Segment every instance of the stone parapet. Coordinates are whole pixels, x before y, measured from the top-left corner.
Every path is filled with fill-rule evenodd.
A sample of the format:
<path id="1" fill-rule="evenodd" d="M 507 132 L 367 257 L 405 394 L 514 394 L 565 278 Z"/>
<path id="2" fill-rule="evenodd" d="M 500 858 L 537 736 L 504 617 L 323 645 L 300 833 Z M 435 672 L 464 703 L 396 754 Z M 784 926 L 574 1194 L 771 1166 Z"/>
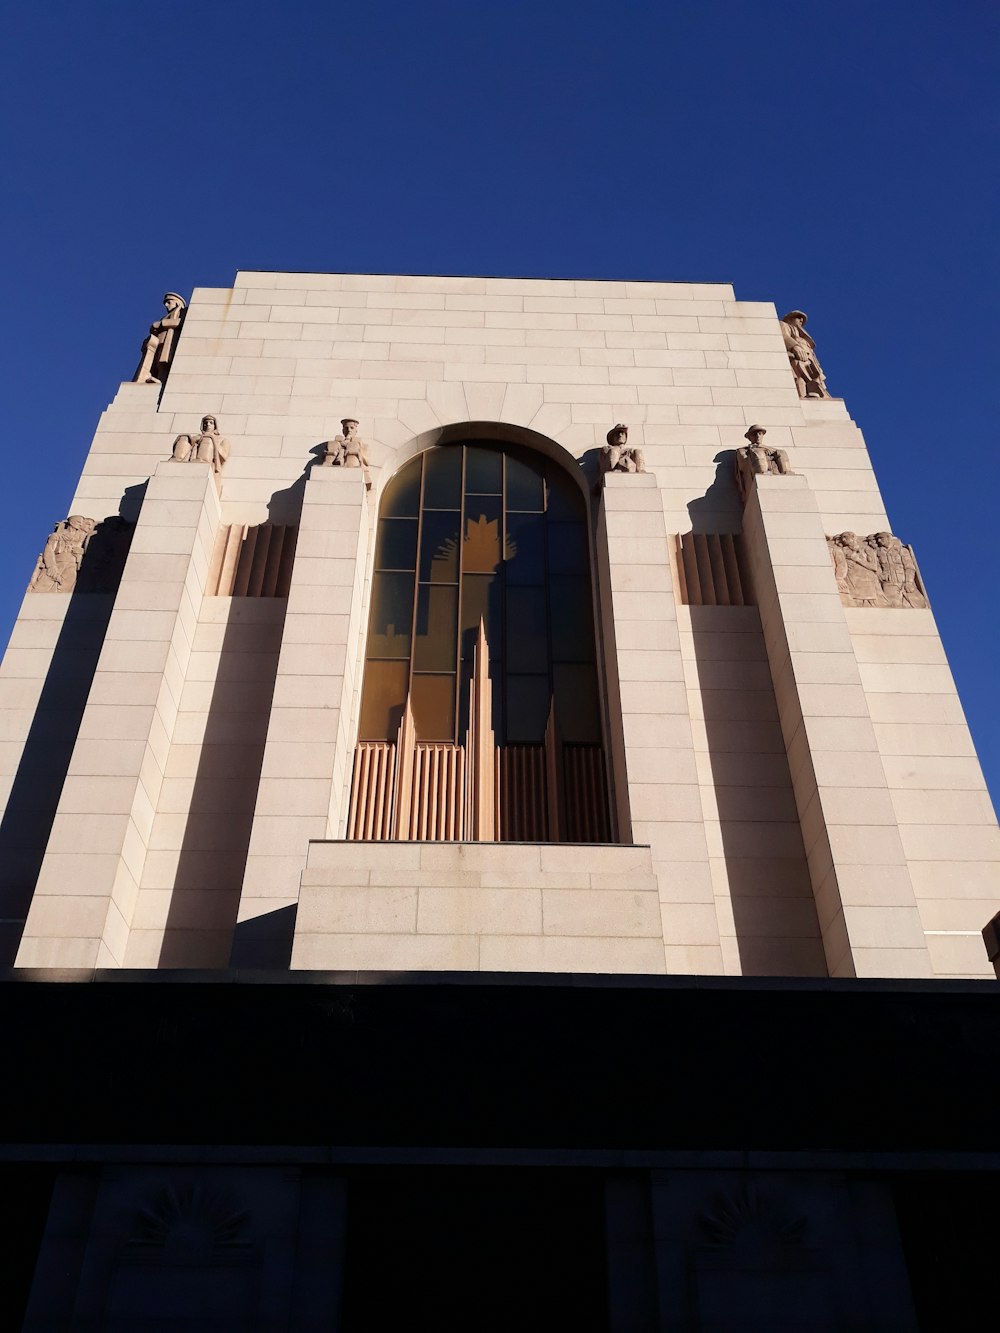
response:
<path id="1" fill-rule="evenodd" d="M 656 878 L 649 846 L 495 843 L 310 842 L 306 869 L 302 872 L 291 964 L 293 968 L 335 970 L 635 973 L 663 974 L 664 956 Z"/>

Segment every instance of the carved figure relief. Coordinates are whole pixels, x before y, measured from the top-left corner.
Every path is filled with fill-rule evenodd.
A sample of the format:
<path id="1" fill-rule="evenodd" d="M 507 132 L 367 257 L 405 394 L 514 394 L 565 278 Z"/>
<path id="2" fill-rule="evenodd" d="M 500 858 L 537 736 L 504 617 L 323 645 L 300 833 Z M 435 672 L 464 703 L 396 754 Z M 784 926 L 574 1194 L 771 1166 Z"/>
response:
<path id="1" fill-rule="evenodd" d="M 211 464 L 214 473 L 218 475 L 228 458 L 230 451 L 229 441 L 221 436 L 216 416 L 209 414 L 202 418 L 200 432 L 192 434 L 181 434 L 176 437 L 172 450 L 173 461 L 184 462 L 205 462 Z"/>
<path id="2" fill-rule="evenodd" d="M 176 343 L 186 312 L 186 301 L 176 293 L 168 291 L 163 298 L 166 314 L 150 326 L 149 334 L 143 344 L 140 362 L 133 378 L 133 383 L 154 384 L 164 383 L 170 367 Z"/>
<path id="3" fill-rule="evenodd" d="M 763 438 L 766 433 L 766 429 L 758 425 L 752 425 L 745 434 L 748 445 L 736 451 L 736 469 L 737 483 L 741 497 L 745 502 L 750 490 L 753 476 L 766 474 L 783 475 L 790 475 L 792 471 L 786 450 L 766 447 L 763 443 Z"/>
<path id="4" fill-rule="evenodd" d="M 600 462 L 602 475 L 608 472 L 641 473 L 645 471 L 642 450 L 628 446 L 628 426 L 618 422 L 606 435 L 606 444 L 602 448 Z"/>
<path id="5" fill-rule="evenodd" d="M 751 1182 L 731 1194 L 719 1196 L 710 1210 L 706 1210 L 700 1219 L 702 1228 L 710 1242 L 717 1246 L 734 1246 L 749 1239 L 751 1245 L 793 1248 L 803 1245 L 806 1228 L 806 1217 L 789 1211 L 778 1201 L 759 1191 Z"/>
<path id="6" fill-rule="evenodd" d="M 323 466 L 341 466 L 362 469 L 366 487 L 370 488 L 371 482 L 366 446 L 358 434 L 359 422 L 352 418 L 342 419 L 343 434 L 337 436 L 324 444 Z"/>
<path id="7" fill-rule="evenodd" d="M 780 325 L 784 342 L 800 398 L 829 398 L 825 377 L 815 352 L 815 343 L 804 327 L 807 321 L 806 313 L 794 310 L 785 315 Z"/>
<path id="8" fill-rule="evenodd" d="M 94 519 L 78 515 L 71 515 L 64 521 L 57 523 L 37 561 L 36 568 L 29 584 L 28 591 L 45 593 L 54 592 L 71 592 L 75 588 L 85 552 L 97 525 Z"/>
<path id="9" fill-rule="evenodd" d="M 911 548 L 886 531 L 862 538 L 849 531 L 827 538 L 838 586 L 844 605 L 923 609 L 928 606 L 927 600 Z"/>

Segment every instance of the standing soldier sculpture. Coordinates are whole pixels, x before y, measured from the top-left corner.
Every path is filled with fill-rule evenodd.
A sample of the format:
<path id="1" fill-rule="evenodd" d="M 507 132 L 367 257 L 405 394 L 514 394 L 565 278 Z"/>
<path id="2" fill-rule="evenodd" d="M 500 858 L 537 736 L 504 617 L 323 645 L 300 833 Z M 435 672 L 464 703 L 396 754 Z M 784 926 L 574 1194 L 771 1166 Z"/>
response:
<path id="1" fill-rule="evenodd" d="M 800 398 L 830 398 L 824 374 L 815 353 L 815 341 L 805 332 L 806 314 L 798 310 L 794 310 L 785 315 L 780 325 L 784 342 Z"/>
<path id="2" fill-rule="evenodd" d="M 186 302 L 177 293 L 167 292 L 163 298 L 166 314 L 150 326 L 149 334 L 143 344 L 141 359 L 132 382 L 146 384 L 161 384 L 165 382 L 173 356 L 176 339 L 182 325 L 186 311 Z"/>

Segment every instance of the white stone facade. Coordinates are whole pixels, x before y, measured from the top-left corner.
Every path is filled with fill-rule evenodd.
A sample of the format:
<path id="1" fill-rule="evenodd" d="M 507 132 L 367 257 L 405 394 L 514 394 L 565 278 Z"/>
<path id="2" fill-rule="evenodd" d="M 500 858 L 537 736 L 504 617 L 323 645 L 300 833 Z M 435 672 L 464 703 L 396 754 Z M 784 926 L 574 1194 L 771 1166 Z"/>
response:
<path id="1" fill-rule="evenodd" d="M 165 386 L 125 383 L 102 417 L 69 512 L 100 520 L 119 514 L 137 525 L 116 597 L 27 594 L 0 675 L 3 784 L 13 803 L 2 890 L 10 961 L 31 968 L 291 966 L 326 969 L 551 971 L 864 977 L 992 977 L 980 931 L 1000 905 L 1000 835 L 930 609 L 843 606 L 825 536 L 891 531 L 863 439 L 841 399 L 800 399 L 772 304 L 738 301 L 726 284 L 595 282 L 243 272 L 231 289 L 195 289 Z M 619 421 L 645 456 L 645 475 L 612 474 L 588 499 L 616 846 L 498 843 L 345 842 L 380 494 L 405 460 L 456 438 L 517 442 L 577 470 Z M 268 523 L 298 528 L 287 597 L 209 595 L 209 573 L 221 526 Z M 57 716 L 59 673 L 74 671 L 69 619 L 102 618 L 77 722 L 63 720 L 64 769 L 47 777 L 53 809 L 30 828 L 18 816 L 45 745 L 38 719 Z M 690 605 L 680 591 L 678 536 L 741 533 L 748 605 Z M 743 510 L 731 461 L 753 422 L 766 426 L 768 446 L 786 451 L 794 475 L 757 477 Z M 208 464 L 171 462 L 171 443 L 213 413 L 232 451 L 218 479 Z M 373 469 L 370 493 L 357 469 L 311 467 L 348 416 L 359 419 Z"/>

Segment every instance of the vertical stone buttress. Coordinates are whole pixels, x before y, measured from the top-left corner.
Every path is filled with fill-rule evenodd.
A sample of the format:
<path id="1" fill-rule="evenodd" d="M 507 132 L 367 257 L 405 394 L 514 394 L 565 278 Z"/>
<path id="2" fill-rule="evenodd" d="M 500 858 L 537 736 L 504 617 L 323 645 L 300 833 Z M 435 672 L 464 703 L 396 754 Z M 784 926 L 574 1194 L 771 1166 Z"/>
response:
<path id="1" fill-rule="evenodd" d="M 745 547 L 759 608 L 829 971 L 833 977 L 929 976 L 931 970 L 922 925 L 860 673 L 815 497 L 804 476 L 755 476 L 743 519 Z"/>
<path id="2" fill-rule="evenodd" d="M 16 962 L 20 966 L 79 968 L 122 966 L 172 735 L 220 515 L 217 485 L 208 464 L 178 464 L 162 462 L 149 482 L 65 780 Z"/>
<path id="3" fill-rule="evenodd" d="M 288 966 L 299 884 L 310 840 L 340 837 L 345 791 L 349 788 L 353 759 L 352 705 L 355 695 L 356 663 L 351 648 L 360 641 L 369 532 L 368 499 L 360 469 L 316 467 L 306 484 L 282 641 L 234 945 L 234 966 Z"/>
<path id="4" fill-rule="evenodd" d="M 603 609 L 612 765 L 618 784 L 625 778 L 627 793 L 615 792 L 620 840 L 649 844 L 658 881 L 667 973 L 722 973 L 722 957 L 683 667 L 662 499 L 653 474 L 607 474 L 598 521 L 598 576 Z"/>

